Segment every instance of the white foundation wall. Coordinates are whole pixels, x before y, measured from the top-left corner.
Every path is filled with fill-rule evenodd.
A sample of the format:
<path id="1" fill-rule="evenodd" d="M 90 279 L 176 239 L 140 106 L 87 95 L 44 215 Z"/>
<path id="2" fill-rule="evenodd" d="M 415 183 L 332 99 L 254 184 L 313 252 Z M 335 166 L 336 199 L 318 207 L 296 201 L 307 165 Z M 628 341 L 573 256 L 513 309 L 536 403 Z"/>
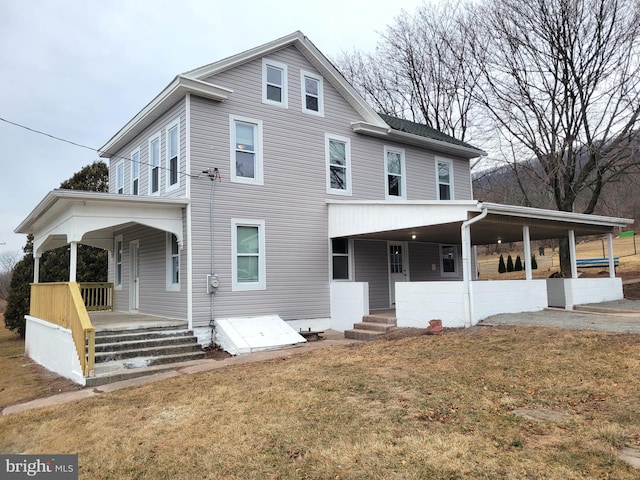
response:
<path id="1" fill-rule="evenodd" d="M 624 298 L 621 278 L 618 277 L 614 278 L 593 278 L 549 279 L 550 280 L 563 280 L 565 308 L 570 310 L 576 305 L 596 303 L 619 300 Z"/>
<path id="2" fill-rule="evenodd" d="M 86 381 L 84 377 L 73 339 L 71 330 L 59 326 L 32 316 L 25 316 L 26 322 L 25 347 L 25 354 L 37 363 L 52 371 L 81 385 L 85 385 Z"/>
<path id="3" fill-rule="evenodd" d="M 538 280 L 474 281 L 470 283 L 470 291 L 472 295 L 472 324 L 475 324 L 481 320 L 495 314 L 540 311 L 548 306 L 547 293 L 547 284 L 545 279 Z"/>
<path id="4" fill-rule="evenodd" d="M 404 327 L 425 328 L 429 326 L 429 319 L 441 319 L 444 327 L 455 328 L 464 327 L 463 283 L 448 281 L 446 282 L 397 282 L 395 286 L 396 310 L 397 323 L 398 327 Z"/>
<path id="5" fill-rule="evenodd" d="M 331 329 L 342 332 L 352 328 L 355 323 L 362 322 L 362 317 L 369 314 L 369 286 L 367 282 L 341 282 L 335 281 L 331 283 Z"/>

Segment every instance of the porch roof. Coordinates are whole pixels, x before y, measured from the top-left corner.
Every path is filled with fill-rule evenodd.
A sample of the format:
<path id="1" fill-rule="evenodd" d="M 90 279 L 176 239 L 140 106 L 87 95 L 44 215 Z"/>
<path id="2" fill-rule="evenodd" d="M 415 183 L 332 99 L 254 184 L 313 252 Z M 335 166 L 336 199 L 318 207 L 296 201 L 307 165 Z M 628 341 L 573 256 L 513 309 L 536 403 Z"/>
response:
<path id="1" fill-rule="evenodd" d="M 569 230 L 573 230 L 576 236 L 602 235 L 633 224 L 633 220 L 629 219 L 498 204 L 475 201 L 349 201 L 329 200 L 329 238 L 346 237 L 355 237 L 395 241 L 412 241 L 460 244 L 462 240 L 461 231 L 462 223 L 487 211 L 486 216 L 471 226 L 471 243 L 475 245 L 495 244 L 499 240 L 503 242 L 516 242 L 524 240 L 522 226 L 529 226 L 531 240 L 539 240 L 566 237 Z"/>
<path id="2" fill-rule="evenodd" d="M 140 196 L 58 189 L 48 193 L 27 217 L 14 231 L 17 233 L 34 235 L 34 255 L 38 256 L 45 251 L 75 242 L 109 250 L 113 249 L 113 239 L 116 231 L 135 224 L 139 224 L 173 233 L 181 244 L 183 237 L 182 221 L 183 217 L 183 210 L 189 203 L 189 199 L 179 198 L 147 197 Z"/>

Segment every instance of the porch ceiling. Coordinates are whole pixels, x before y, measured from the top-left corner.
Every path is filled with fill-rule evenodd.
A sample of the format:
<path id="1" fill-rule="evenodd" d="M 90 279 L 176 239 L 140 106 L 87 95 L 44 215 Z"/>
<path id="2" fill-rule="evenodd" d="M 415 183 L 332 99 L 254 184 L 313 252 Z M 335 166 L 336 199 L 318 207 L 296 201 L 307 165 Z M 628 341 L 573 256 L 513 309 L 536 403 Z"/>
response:
<path id="1" fill-rule="evenodd" d="M 503 242 L 517 242 L 523 240 L 523 226 L 529 226 L 530 240 L 539 240 L 568 237 L 568 230 L 574 230 L 576 236 L 602 235 L 632 224 L 634 220 L 599 216 L 470 201 L 464 202 L 348 202 L 331 201 L 329 205 L 329 234 L 330 238 L 351 237 L 398 241 L 461 244 L 461 227 L 463 222 L 487 211 L 487 216 L 471 225 L 471 243 L 475 245 L 495 244 L 499 240 Z"/>
<path id="2" fill-rule="evenodd" d="M 116 231 L 135 224 L 140 224 L 175 234 L 179 242 L 182 242 L 183 234 L 182 222 L 183 210 L 189 203 L 189 199 L 148 197 L 66 190 L 54 190 L 47 195 L 20 225 L 15 229 L 15 233 L 34 234 L 34 253 L 38 255 L 45 251 L 75 242 L 110 250 L 113 246 L 113 239 Z"/>

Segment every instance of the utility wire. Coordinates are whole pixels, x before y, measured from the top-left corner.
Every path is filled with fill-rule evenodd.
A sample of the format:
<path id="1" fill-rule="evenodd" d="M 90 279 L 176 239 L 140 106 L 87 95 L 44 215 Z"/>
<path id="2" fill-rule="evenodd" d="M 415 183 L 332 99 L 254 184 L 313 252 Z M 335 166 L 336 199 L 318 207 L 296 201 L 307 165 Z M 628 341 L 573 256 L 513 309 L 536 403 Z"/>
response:
<path id="1" fill-rule="evenodd" d="M 66 143 L 82 148 L 90 150 L 99 154 L 106 153 L 98 149 L 82 144 L 63 138 L 23 125 L 0 117 L 0 121 L 26 130 L 44 136 Z M 169 168 L 161 165 L 153 165 L 148 162 L 144 162 L 139 160 L 137 164 L 161 169 L 162 170 L 170 170 Z M 121 159 L 130 162 L 134 162 L 131 158 L 118 155 L 111 155 L 111 158 Z M 200 178 L 201 174 L 193 175 L 195 174 L 188 174 L 185 172 L 180 172 L 180 175 L 184 176 L 188 176 L 192 178 Z"/>

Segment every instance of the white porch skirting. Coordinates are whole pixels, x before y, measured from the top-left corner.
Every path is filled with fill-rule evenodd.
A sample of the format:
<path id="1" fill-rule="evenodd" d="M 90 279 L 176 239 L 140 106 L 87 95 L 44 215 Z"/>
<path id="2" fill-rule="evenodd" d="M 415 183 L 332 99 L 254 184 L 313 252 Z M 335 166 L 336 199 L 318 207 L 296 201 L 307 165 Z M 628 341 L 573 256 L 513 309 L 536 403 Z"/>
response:
<path id="1" fill-rule="evenodd" d="M 59 326 L 38 318 L 26 315 L 25 354 L 37 363 L 52 371 L 81 385 L 86 385 L 86 380 L 82 373 L 82 369 L 74 343 L 71 330 Z"/>
<path id="2" fill-rule="evenodd" d="M 559 278 L 552 278 L 546 279 L 547 284 L 548 300 L 549 306 L 571 309 L 576 305 L 602 302 L 620 300 L 624 298 L 622 283 L 622 278 L 614 277 L 616 278 L 571 278 L 567 279 Z"/>
<path id="3" fill-rule="evenodd" d="M 396 314 L 398 327 L 426 328 L 430 319 L 441 319 L 444 327 L 460 328 L 465 326 L 465 312 L 463 282 L 446 281 L 448 282 L 404 282 L 396 284 Z M 547 307 L 546 281 L 544 280 L 476 281 L 470 283 L 471 313 L 471 324 L 475 325 L 481 320 L 495 314 L 538 311 Z"/>
<path id="4" fill-rule="evenodd" d="M 335 281 L 331 283 L 331 329 L 342 332 L 349 329 L 353 328 L 354 323 L 361 322 L 363 316 L 369 314 L 369 290 L 367 282 L 357 282 Z"/>

